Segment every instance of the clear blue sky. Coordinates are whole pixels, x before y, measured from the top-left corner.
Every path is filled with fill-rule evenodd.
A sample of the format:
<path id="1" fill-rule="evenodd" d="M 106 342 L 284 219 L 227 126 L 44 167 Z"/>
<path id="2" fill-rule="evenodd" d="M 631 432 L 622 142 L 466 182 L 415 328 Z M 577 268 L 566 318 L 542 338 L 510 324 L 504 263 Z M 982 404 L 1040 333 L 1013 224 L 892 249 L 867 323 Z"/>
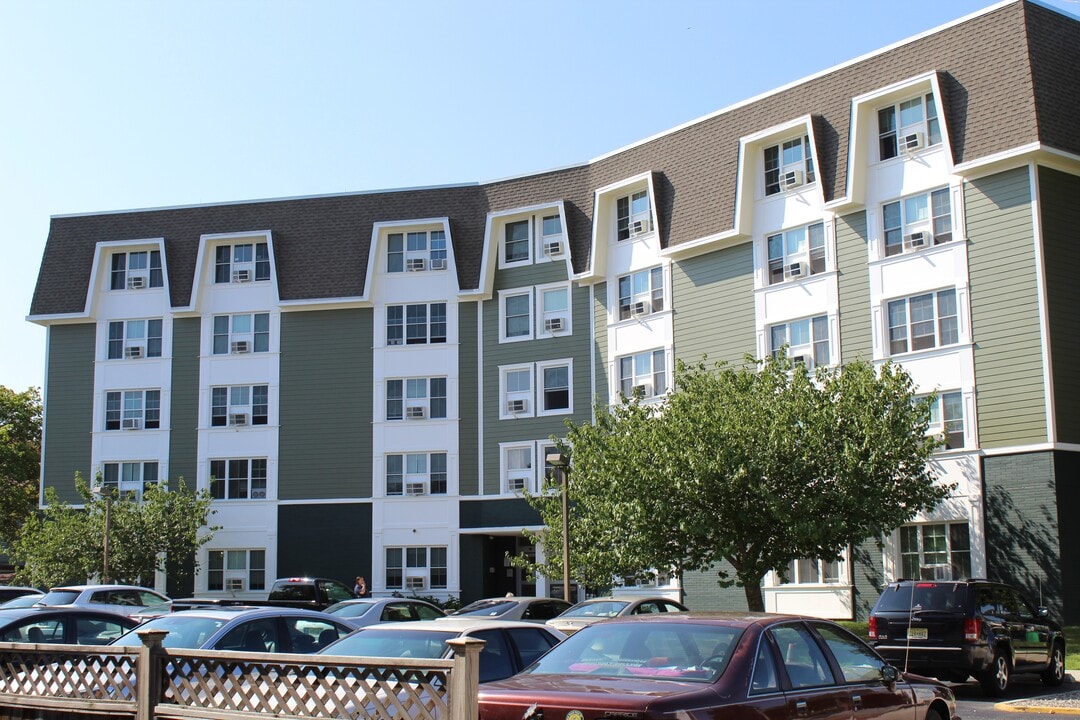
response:
<path id="1" fill-rule="evenodd" d="M 484 181 L 576 164 L 988 6 L 989 0 L 871 0 L 647 1 L 639 0 L 365 1 L 199 0 L 151 2 L 0 0 L 0 384 L 19 390 L 44 383 L 44 329 L 26 322 L 51 215 Z M 1077 0 L 1052 0 L 1050 5 L 1080 15 Z"/>

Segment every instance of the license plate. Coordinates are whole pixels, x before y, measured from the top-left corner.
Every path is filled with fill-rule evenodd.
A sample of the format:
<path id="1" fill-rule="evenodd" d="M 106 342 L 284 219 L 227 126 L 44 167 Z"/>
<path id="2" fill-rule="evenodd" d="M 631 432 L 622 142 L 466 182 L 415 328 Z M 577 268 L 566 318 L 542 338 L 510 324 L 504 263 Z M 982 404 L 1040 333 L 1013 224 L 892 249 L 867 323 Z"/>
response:
<path id="1" fill-rule="evenodd" d="M 928 637 L 928 632 L 927 628 L 909 627 L 907 633 L 907 639 L 912 640 L 926 640 Z"/>

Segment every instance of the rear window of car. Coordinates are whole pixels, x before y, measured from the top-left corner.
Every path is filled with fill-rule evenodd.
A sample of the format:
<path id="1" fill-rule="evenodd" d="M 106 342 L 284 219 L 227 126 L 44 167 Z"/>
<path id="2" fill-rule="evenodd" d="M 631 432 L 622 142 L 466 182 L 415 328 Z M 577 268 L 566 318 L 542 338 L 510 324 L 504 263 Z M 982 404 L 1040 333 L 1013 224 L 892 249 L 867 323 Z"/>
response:
<path id="1" fill-rule="evenodd" d="M 914 610 L 927 611 L 962 612 L 967 605 L 968 585 L 955 583 L 918 582 L 887 586 L 875 605 L 874 612 L 909 612 Z"/>
<path id="2" fill-rule="evenodd" d="M 482 600 L 467 605 L 453 614 L 458 615 L 497 616 L 502 615 L 518 605 L 513 601 L 489 600 Z"/>
<path id="3" fill-rule="evenodd" d="M 297 601 L 311 601 L 315 599 L 315 588 L 313 584 L 309 583 L 303 584 L 289 584 L 275 585 L 269 595 L 269 599 L 274 600 Z"/>
<path id="4" fill-rule="evenodd" d="M 39 598 L 37 602 L 46 605 L 64 605 L 71 604 L 76 600 L 79 595 L 79 591 L 67 590 L 51 590 L 42 597 Z"/>
<path id="5" fill-rule="evenodd" d="M 178 613 L 152 619 L 140 626 L 137 630 L 163 630 L 168 633 L 161 642 L 164 648 L 179 648 L 198 649 L 225 624 L 225 620 Z M 129 646 L 140 646 L 142 642 L 136 631 L 132 630 L 115 641 L 114 645 Z"/>
<path id="6" fill-rule="evenodd" d="M 391 628 L 382 628 L 374 627 L 360 630 L 344 638 L 325 649 L 322 654 L 345 656 L 397 658 L 442 658 L 448 649 L 446 641 L 458 636 L 456 632 L 446 631 L 402 631 Z"/>

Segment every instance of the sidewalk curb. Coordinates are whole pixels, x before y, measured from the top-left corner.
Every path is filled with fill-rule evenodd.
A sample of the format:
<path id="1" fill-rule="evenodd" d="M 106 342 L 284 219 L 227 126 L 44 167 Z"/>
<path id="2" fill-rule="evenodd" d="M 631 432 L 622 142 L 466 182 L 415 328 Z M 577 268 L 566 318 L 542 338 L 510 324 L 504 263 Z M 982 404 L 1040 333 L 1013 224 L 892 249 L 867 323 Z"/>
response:
<path id="1" fill-rule="evenodd" d="M 995 703 L 993 709 L 1004 712 L 1031 712 L 1049 714 L 1080 715 L 1080 689 L 1071 689 L 1049 695 Z M 1075 686 L 1077 681 L 1073 673 L 1067 672 L 1063 686 Z"/>

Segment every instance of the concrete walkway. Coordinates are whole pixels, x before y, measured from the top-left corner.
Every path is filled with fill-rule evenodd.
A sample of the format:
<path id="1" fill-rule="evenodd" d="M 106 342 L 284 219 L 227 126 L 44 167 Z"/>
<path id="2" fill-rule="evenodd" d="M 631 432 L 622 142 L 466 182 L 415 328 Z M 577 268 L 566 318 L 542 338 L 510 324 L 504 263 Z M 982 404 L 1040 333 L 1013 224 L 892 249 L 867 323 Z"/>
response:
<path id="1" fill-rule="evenodd" d="M 1077 677 L 1080 672 L 1074 670 L 1067 673 L 1062 691 L 1034 697 L 997 703 L 993 706 L 997 710 L 1011 712 L 1032 712 L 1054 714 L 1080 715 L 1080 689 L 1063 689 L 1067 688 L 1077 688 Z"/>

